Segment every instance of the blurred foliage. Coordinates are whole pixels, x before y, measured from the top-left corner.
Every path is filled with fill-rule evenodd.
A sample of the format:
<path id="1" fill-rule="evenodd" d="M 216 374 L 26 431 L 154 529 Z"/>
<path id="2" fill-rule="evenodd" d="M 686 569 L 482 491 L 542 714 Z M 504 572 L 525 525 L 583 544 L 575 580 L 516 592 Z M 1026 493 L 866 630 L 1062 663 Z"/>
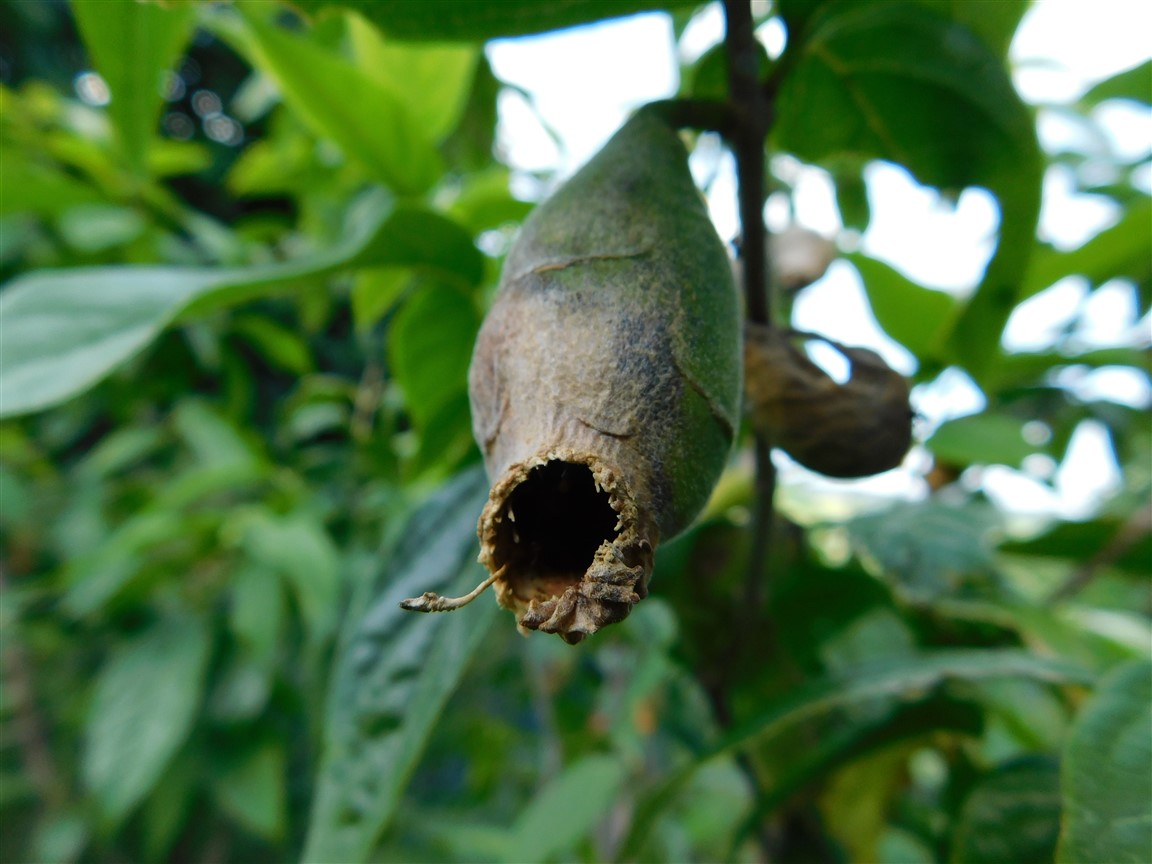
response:
<path id="1" fill-rule="evenodd" d="M 981 4 L 780 0 L 789 47 L 762 67 L 780 95 L 771 147 L 828 170 L 849 227 L 869 219 L 861 172 L 869 159 L 889 159 L 947 195 L 977 184 L 995 194 L 1002 216 L 997 250 L 972 298 L 942 294 L 859 252 L 849 254 L 881 327 L 917 359 L 919 388 L 964 369 L 983 391 L 985 409 L 934 429 L 921 456 L 928 498 L 848 511 L 820 486 L 778 518 L 762 606 L 745 602 L 751 476 L 741 449 L 700 522 L 660 549 L 652 596 L 624 623 L 577 647 L 518 633 L 486 600 L 446 617 L 403 616 L 397 598 L 474 582 L 474 522 L 486 493 L 469 427 L 465 369 L 509 237 L 531 206 L 510 193 L 511 172 L 494 146 L 500 88 L 479 45 L 492 36 L 543 30 L 665 3 L 169 3 L 16 3 L 0 6 L 0 497 L 2 698 L 0 702 L 0 858 L 6 861 L 717 860 L 946 862 L 1152 860 L 1149 826 L 1150 479 L 1146 410 L 1074 385 L 1097 369 L 1148 379 L 1147 316 L 1152 297 L 1147 160 L 1125 161 L 1098 130 L 1097 105 L 1151 98 L 1147 65 L 1100 83 L 1074 104 L 1027 108 L 1014 93 L 1003 59 L 1025 3 Z M 1023 531 L 983 495 L 984 466 L 1060 465 L 1084 423 L 1104 428 L 1125 485 L 1081 522 L 1052 519 Z M 1067 279 L 1129 295 L 1144 335 L 1106 345 L 1085 341 L 1086 311 L 1033 353 L 1005 352 L 1000 334 L 1025 301 Z M 1116 222 L 1073 250 L 1033 240 L 1043 171 L 1066 170 L 1077 191 L 1111 203 Z M 1085 129 L 1083 148 L 1042 154 L 1033 129 L 1037 109 Z M 688 93 L 721 94 L 723 67 L 716 49 L 682 70 Z"/>

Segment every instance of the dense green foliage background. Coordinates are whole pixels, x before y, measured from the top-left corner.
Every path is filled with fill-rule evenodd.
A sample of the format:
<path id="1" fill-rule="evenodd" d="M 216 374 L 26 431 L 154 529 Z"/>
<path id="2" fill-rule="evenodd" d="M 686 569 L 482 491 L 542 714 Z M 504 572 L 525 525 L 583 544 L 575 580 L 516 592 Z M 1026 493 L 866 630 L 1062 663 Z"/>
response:
<path id="1" fill-rule="evenodd" d="M 679 33 L 692 4 L 635 2 L 307 3 L 275 3 L 10 3 L 0 9 L 6 55 L 0 100 L 0 543 L 3 555 L 0 854 L 3 861 L 724 860 L 939 862 L 1151 861 L 1149 458 L 1147 415 L 1125 403 L 1077 398 L 1062 370 L 1120 366 L 1148 374 L 1147 344 L 1081 349 L 1074 327 L 1037 353 L 1004 353 L 999 336 L 1014 307 L 1068 275 L 1130 286 L 1145 328 L 1152 295 L 1149 197 L 1133 165 L 1098 147 L 1044 154 L 1005 68 L 1006 49 L 1026 4 L 779 0 L 789 47 L 766 71 L 779 88 L 770 147 L 832 171 L 845 225 L 867 225 L 861 170 L 873 158 L 897 162 L 928 186 L 989 188 L 1002 210 L 998 250 L 969 301 L 919 286 L 883 263 L 853 252 L 879 324 L 918 358 L 917 383 L 962 367 L 988 397 L 984 412 L 946 424 L 929 440 L 931 497 L 848 518 L 818 506 L 779 517 L 763 609 L 743 606 L 752 477 L 739 451 L 698 525 L 660 550 L 652 595 L 625 621 L 578 647 L 518 633 L 488 599 L 447 617 L 404 615 L 398 598 L 475 583 L 475 520 L 488 491 L 470 433 L 465 378 L 472 343 L 514 228 L 531 207 L 509 193 L 509 171 L 493 148 L 499 90 L 481 41 L 655 7 L 672 8 Z M 981 493 L 979 465 L 1018 465 L 1037 452 L 1062 461 L 1074 429 L 1087 418 L 1104 423 L 1126 486 L 1089 519 L 1018 537 Z M 1079 249 L 1058 252 L 1034 239 L 1044 169 L 1071 165 L 1082 190 L 1115 201 L 1122 217 Z M 1150 102 L 1147 65 L 1054 109 L 1091 131 L 1094 105 L 1113 98 Z M 716 51 L 682 74 L 688 96 L 723 93 Z"/>

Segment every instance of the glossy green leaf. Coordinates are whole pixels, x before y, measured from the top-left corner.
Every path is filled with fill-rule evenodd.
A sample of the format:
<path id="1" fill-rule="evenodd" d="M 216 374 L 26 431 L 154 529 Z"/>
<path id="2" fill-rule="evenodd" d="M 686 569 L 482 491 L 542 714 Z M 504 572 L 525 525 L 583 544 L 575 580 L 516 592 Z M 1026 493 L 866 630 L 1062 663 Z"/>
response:
<path id="1" fill-rule="evenodd" d="M 254 467 L 259 460 L 259 456 L 250 440 L 245 438 L 233 423 L 204 401 L 197 399 L 186 399 L 179 403 L 171 417 L 172 426 L 178 437 L 194 456 L 198 464 L 204 467 L 225 469 L 240 472 L 244 469 Z"/>
<path id="2" fill-rule="evenodd" d="M 941 18 L 963 25 L 973 31 L 998 58 L 1006 58 L 1014 33 L 1029 5 L 1030 0 L 999 0 L 993 3 L 972 3 L 961 0 L 902 0 L 925 7 Z M 870 5 L 874 7 L 891 4 L 892 0 L 779 0 L 778 8 L 791 29 L 798 32 L 803 29 L 802 25 L 817 12 L 833 6 L 842 7 Z"/>
<path id="3" fill-rule="evenodd" d="M 979 578 L 991 570 L 993 560 L 989 532 L 998 522 L 997 513 L 989 506 L 978 503 L 956 506 L 938 501 L 898 503 L 884 510 L 857 517 L 847 524 L 852 546 L 863 559 L 910 596 L 922 602 L 949 596 L 964 582 Z"/>
<path id="4" fill-rule="evenodd" d="M 410 115 L 430 139 L 438 143 L 456 127 L 464 110 L 480 52 L 476 46 L 461 44 L 416 44 L 384 39 L 376 28 L 360 15 L 348 15 L 348 29 L 357 66 L 381 87 L 392 93 L 404 104 Z"/>
<path id="5" fill-rule="evenodd" d="M 1037 448 L 1026 441 L 1023 434 L 1024 421 L 1014 417 L 991 413 L 983 413 L 945 422 L 924 444 L 939 459 L 960 466 L 975 464 L 1000 464 L 1019 467 L 1023 459 L 1035 452 Z"/>
<path id="6" fill-rule="evenodd" d="M 4 143 L 0 148 L 0 186 L 5 192 L 0 198 L 0 215 L 19 213 L 43 215 L 55 215 L 75 206 L 96 203 L 101 198 L 95 189 L 53 164 L 39 161 L 17 148 Z"/>
<path id="7" fill-rule="evenodd" d="M 1136 347 L 1126 348 L 1104 348 L 1074 354 L 1055 351 L 1012 353 L 1001 357 L 996 368 L 989 373 L 988 380 L 991 388 L 1001 392 L 1016 386 L 1023 386 L 1042 379 L 1045 374 L 1060 367 L 1079 366 L 1094 368 L 1109 366 L 1129 366 L 1152 373 L 1151 360 L 1147 352 Z"/>
<path id="8" fill-rule="evenodd" d="M 944 681 L 976 681 L 1020 677 L 1055 683 L 1091 684 L 1091 675 L 1079 667 L 1012 649 L 957 649 L 922 654 L 903 660 L 892 660 L 858 672 L 850 678 L 815 679 L 764 706 L 754 718 L 738 725 L 702 757 L 674 774 L 658 791 L 640 803 L 620 859 L 630 860 L 642 857 L 654 820 L 687 785 L 701 765 L 711 760 L 770 741 L 800 723 L 810 722 L 833 711 L 886 696 L 901 699 L 915 699 Z"/>
<path id="9" fill-rule="evenodd" d="M 1063 753 L 1062 786 L 1064 805 L 1063 825 L 1057 856 L 1059 864 L 1095 864 L 1101 862 L 1136 864 L 1152 860 L 1152 663 L 1136 660 L 1117 669 L 1105 679 L 1075 721 Z"/>
<path id="10" fill-rule="evenodd" d="M 1152 104 L 1152 59 L 1128 69 L 1098 83 L 1088 90 L 1080 99 L 1084 104 L 1093 105 L 1111 99 L 1127 99 L 1147 105 Z"/>
<path id="11" fill-rule="evenodd" d="M 1030 112 L 1016 94 L 1006 69 L 989 47 L 964 24 L 941 15 L 927 6 L 909 3 L 848 3 L 803 10 L 809 31 L 796 47 L 799 53 L 779 92 L 775 144 L 808 161 L 830 163 L 842 158 L 891 160 L 905 166 L 920 182 L 947 190 L 981 185 L 996 194 L 1001 211 L 998 245 L 978 288 L 957 319 L 948 337 L 948 348 L 978 377 L 997 354 L 1000 334 L 1020 295 L 1039 211 L 1042 162 Z"/>
<path id="12" fill-rule="evenodd" d="M 162 101 L 164 74 L 173 67 L 192 32 L 193 10 L 189 7 L 169 7 L 154 3 L 126 2 L 85 2 L 81 0 L 70 4 L 79 29 L 96 69 L 107 83 L 111 97 L 108 110 L 119 137 L 119 142 L 129 164 L 138 175 L 146 174 L 149 147 L 153 139 Z"/>
<path id="13" fill-rule="evenodd" d="M 368 860 L 372 848 L 395 814 L 402 793 L 444 705 L 465 672 L 472 654 L 479 648 L 498 610 L 492 597 L 482 597 L 465 609 L 447 614 L 426 615 L 400 610 L 399 601 L 429 591 L 461 594 L 483 579 L 486 573 L 477 563 L 476 518 L 487 498 L 488 486 L 481 470 L 472 469 L 446 485 L 412 517 L 366 610 L 355 610 L 338 656 L 328 704 L 324 748 L 318 786 L 303 860 L 353 862 Z"/>
<path id="14" fill-rule="evenodd" d="M 124 644 L 100 672 L 87 726 L 82 766 L 84 783 L 95 797 L 105 822 L 115 825 L 123 820 L 159 780 L 167 763 L 188 735 L 199 705 L 210 645 L 210 635 L 201 620 L 189 617 L 163 619 L 142 635 Z"/>
<path id="15" fill-rule="evenodd" d="M 285 101 L 318 137 L 334 140 L 347 156 L 359 162 L 372 176 L 400 194 L 418 194 L 426 191 L 440 179 L 443 168 L 431 136 L 399 95 L 381 86 L 365 71 L 313 39 L 293 34 L 261 20 L 254 14 L 246 14 L 242 22 L 219 16 L 211 18 L 217 30 L 275 82 Z"/>
<path id="16" fill-rule="evenodd" d="M 608 755 L 586 757 L 569 764 L 563 772 L 544 786 L 521 813 L 512 827 L 507 851 L 503 859 L 511 864 L 533 864 L 559 859 L 589 833 L 613 805 L 617 794 L 625 779 L 625 769 L 619 758 Z"/>
<path id="17" fill-rule="evenodd" d="M 848 861 L 878 861 L 877 847 L 887 821 L 887 811 L 900 786 L 906 782 L 908 760 L 917 744 L 906 742 L 884 748 L 855 760 L 831 774 L 820 794 L 819 807 L 825 830 L 846 851 Z"/>
<path id="18" fill-rule="evenodd" d="M 319 641 L 329 635 L 335 627 L 341 594 L 341 586 L 338 553 L 331 539 L 317 520 L 302 512 L 281 516 L 261 509 L 248 512 L 242 523 L 245 550 L 252 561 L 279 574 L 294 595 L 310 637 Z"/>
<path id="19" fill-rule="evenodd" d="M 188 268 L 157 266 L 121 266 L 33 272 L 11 281 L 0 296 L 0 316 L 5 322 L 5 338 L 0 341 L 0 416 L 18 415 L 53 406 L 87 389 L 145 348 L 178 317 L 282 290 L 295 283 L 312 280 L 342 268 L 363 265 L 416 266 L 458 283 L 475 284 L 482 277 L 483 259 L 461 227 L 440 215 L 415 208 L 392 209 L 380 197 L 372 197 L 340 246 L 296 261 L 245 268 Z"/>
<path id="20" fill-rule="evenodd" d="M 68 208 L 57 217 L 57 227 L 63 240 L 79 252 L 95 253 L 125 245 L 140 236 L 146 228 L 145 219 L 134 209 L 113 204 L 94 204 L 83 204 Z"/>
<path id="21" fill-rule="evenodd" d="M 1061 802 L 1059 786 L 1059 768 L 1054 759 L 1033 757 L 1001 766 L 979 780 L 962 806 L 949 860 L 954 864 L 1002 864 L 1008 862 L 1044 864 L 1053 860 L 1059 831 Z"/>
<path id="22" fill-rule="evenodd" d="M 240 568 L 232 577 L 232 588 L 229 609 L 230 628 L 242 651 L 257 663 L 269 666 L 274 662 L 284 626 L 285 611 L 281 581 L 271 569 L 250 564 Z"/>
<path id="23" fill-rule="evenodd" d="M 992 3 L 973 3 L 962 0 L 915 0 L 941 15 L 970 28 L 998 58 L 1006 61 L 1012 40 L 1019 25 L 1032 0 L 998 0 Z"/>
<path id="24" fill-rule="evenodd" d="M 841 221 L 845 228 L 861 232 L 867 230 L 871 216 L 871 207 L 867 187 L 862 174 L 863 166 L 858 160 L 841 160 L 842 164 L 829 165 L 834 180 L 837 208 Z"/>
<path id="25" fill-rule="evenodd" d="M 306 341 L 293 330 L 269 318 L 255 315 L 238 316 L 232 323 L 231 335 L 254 351 L 270 365 L 298 376 L 303 376 L 312 371 L 312 361 Z"/>
<path id="26" fill-rule="evenodd" d="M 457 291 L 433 284 L 420 287 L 399 312 L 391 330 L 390 358 L 396 381 L 404 393 L 407 407 L 417 425 L 425 428 L 433 416 L 453 398 L 467 390 L 467 373 L 473 345 L 480 323 L 479 316 L 470 300 Z"/>
<path id="27" fill-rule="evenodd" d="M 352 8 L 362 13 L 385 32 L 399 39 L 412 40 L 482 41 L 500 37 L 527 35 L 641 12 L 697 5 L 695 0 L 501 0 L 497 3 L 476 2 L 472 0 L 440 0 L 436 2 L 398 2 L 363 4 L 350 0 L 300 0 L 296 5 L 312 15 L 333 8 Z"/>
<path id="28" fill-rule="evenodd" d="M 942 340 L 957 309 L 957 302 L 947 293 L 926 288 L 913 282 L 894 268 L 873 258 L 855 253 L 845 257 L 858 271 L 863 282 L 873 314 L 887 334 L 901 343 L 920 359 L 938 358 L 943 347 Z"/>
<path id="29" fill-rule="evenodd" d="M 1146 533 L 1133 543 L 1120 545 L 1116 541 L 1125 535 L 1125 520 L 1111 515 L 1104 515 L 1090 521 L 1061 522 L 1034 539 L 1004 543 L 1000 548 L 1002 552 L 1031 557 L 1046 557 L 1065 558 L 1071 561 L 1085 561 L 1094 559 L 1113 547 L 1120 553 L 1110 561 L 1110 565 L 1127 571 L 1135 575 L 1146 575 L 1152 556 L 1152 534 Z"/>
<path id="30" fill-rule="evenodd" d="M 512 223 L 521 223 L 533 209 L 533 204 L 513 197 L 509 188 L 510 172 L 505 168 L 501 167 L 473 173 L 464 178 L 460 192 L 450 208 L 450 214 L 461 223 L 477 234 L 483 231 L 504 227 Z"/>
<path id="31" fill-rule="evenodd" d="M 279 840 L 284 833 L 286 825 L 286 805 L 287 761 L 283 747 L 269 740 L 246 752 L 218 775 L 215 791 L 222 808 L 243 827 L 255 834 L 273 841 Z"/>
<path id="32" fill-rule="evenodd" d="M 357 274 L 351 290 L 351 302 L 353 315 L 358 330 L 364 332 L 372 329 L 387 312 L 394 308 L 412 281 L 412 273 L 405 269 L 398 268 L 377 267 L 363 269 Z"/>

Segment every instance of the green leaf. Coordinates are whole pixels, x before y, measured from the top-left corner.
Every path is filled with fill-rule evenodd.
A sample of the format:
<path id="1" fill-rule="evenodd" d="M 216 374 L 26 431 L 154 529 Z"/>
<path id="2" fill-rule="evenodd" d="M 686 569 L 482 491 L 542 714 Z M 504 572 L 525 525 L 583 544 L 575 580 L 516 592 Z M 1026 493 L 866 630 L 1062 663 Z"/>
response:
<path id="1" fill-rule="evenodd" d="M 871 207 L 866 184 L 862 174 L 864 165 L 858 160 L 842 160 L 838 163 L 829 165 L 834 180 L 837 207 L 841 221 L 846 228 L 862 232 L 867 230 L 871 216 Z"/>
<path id="2" fill-rule="evenodd" d="M 281 516 L 262 508 L 249 511 L 243 518 L 243 547 L 252 561 L 279 574 L 294 594 L 309 636 L 315 640 L 321 640 L 330 634 L 335 627 L 341 593 L 339 555 L 331 539 L 318 521 L 306 513 L 297 513 Z"/>
<path id="3" fill-rule="evenodd" d="M 990 506 L 974 502 L 960 507 L 936 501 L 898 503 L 884 510 L 855 518 L 848 525 L 852 546 L 862 558 L 910 596 L 921 602 L 938 599 L 952 594 L 962 583 L 990 572 L 993 561 L 989 533 L 998 520 L 996 512 Z"/>
<path id="4" fill-rule="evenodd" d="M 1152 859 L 1152 675 L 1152 662 L 1134 661 L 1117 668 L 1102 683 L 1075 722 L 1064 748 L 1062 784 L 1064 815 L 1057 861 L 1061 864 L 1089 864 L 1107 862 L 1138 864 Z"/>
<path id="5" fill-rule="evenodd" d="M 1020 22 L 1029 7 L 1031 0 L 1000 0 L 994 3 L 973 3 L 954 0 L 915 0 L 941 15 L 970 28 L 996 56 L 1003 60 L 1008 57 L 1010 45 Z"/>
<path id="6" fill-rule="evenodd" d="M 611 755 L 588 756 L 570 764 L 534 796 L 530 804 L 521 812 L 512 828 L 505 860 L 511 864 L 534 864 L 556 859 L 572 851 L 573 847 L 594 828 L 597 823 L 613 805 L 617 794 L 625 779 L 625 770 L 619 759 Z"/>
<path id="7" fill-rule="evenodd" d="M 244 470 L 256 467 L 260 460 L 258 454 L 233 423 L 221 415 L 203 400 L 188 398 L 178 403 L 171 416 L 171 421 L 175 431 L 185 446 L 190 450 L 196 461 L 202 467 L 227 469 L 240 473 Z"/>
<path id="8" fill-rule="evenodd" d="M 108 110 L 127 161 L 137 175 L 145 176 L 149 146 L 154 136 L 162 99 L 163 74 L 173 67 L 192 31 L 193 11 L 191 7 L 173 8 L 154 3 L 126 2 L 89 2 L 74 0 L 71 7 L 81 35 L 96 69 L 108 85 L 111 97 Z"/>
<path id="9" fill-rule="evenodd" d="M 477 331 L 480 325 L 479 316 L 470 300 L 457 291 L 436 284 L 421 287 L 407 302 L 397 315 L 391 331 L 390 358 L 396 380 L 405 395 L 405 403 L 417 426 L 425 429 L 435 414 L 455 397 L 467 390 L 467 372 Z"/>
<path id="10" fill-rule="evenodd" d="M 845 256 L 858 271 L 864 284 L 873 314 L 887 334 L 901 343 L 920 359 L 938 359 L 942 348 L 942 339 L 957 309 L 957 302 L 947 293 L 926 288 L 913 282 L 891 266 L 858 253 Z"/>
<path id="11" fill-rule="evenodd" d="M 738 725 L 699 759 L 679 771 L 661 788 L 639 805 L 632 828 L 619 857 L 623 860 L 641 858 L 654 821 L 688 784 L 703 764 L 739 751 L 763 745 L 803 722 L 811 722 L 836 710 L 874 701 L 881 696 L 913 701 L 946 681 L 976 681 L 1021 677 L 1054 683 L 1091 684 L 1092 676 L 1082 668 L 1017 650 L 956 649 L 926 653 L 904 660 L 891 660 L 863 670 L 847 679 L 838 677 L 812 680 L 764 706 L 754 718 Z"/>
<path id="12" fill-rule="evenodd" d="M 1000 464 L 1019 467 L 1023 459 L 1035 452 L 1037 448 L 1027 442 L 1023 436 L 1024 421 L 1014 417 L 986 412 L 945 422 L 924 444 L 939 459 L 961 466 L 980 464 Z"/>
<path id="13" fill-rule="evenodd" d="M 1090 521 L 1058 523 L 1043 534 L 1030 540 L 1009 542 L 1001 545 L 1000 552 L 1031 557 L 1051 557 L 1064 558 L 1071 562 L 1092 561 L 1107 555 L 1110 565 L 1139 576 L 1148 574 L 1148 562 L 1152 560 L 1152 534 L 1145 532 L 1132 543 L 1125 543 L 1122 539 L 1131 532 L 1125 530 L 1129 521 L 1116 516 L 1106 515 Z"/>
<path id="14" fill-rule="evenodd" d="M 485 3 L 472 0 L 440 0 L 436 2 L 398 2 L 365 4 L 352 0 L 298 0 L 296 5 L 309 14 L 316 14 L 334 8 L 350 8 L 360 12 L 389 35 L 405 40 L 458 41 L 484 41 L 493 38 L 531 34 L 647 11 L 694 6 L 698 0 L 501 0 L 497 3 Z"/>
<path id="15" fill-rule="evenodd" d="M 405 268 L 364 268 L 356 276 L 351 289 L 351 301 L 353 316 L 358 331 L 366 332 L 372 329 L 398 302 L 406 289 L 412 282 L 412 273 Z"/>
<path id="16" fill-rule="evenodd" d="M 274 572 L 258 566 L 244 566 L 233 575 L 229 620 L 230 628 L 242 650 L 258 664 L 270 667 L 275 659 L 284 623 L 284 608 L 280 584 Z"/>
<path id="17" fill-rule="evenodd" d="M 113 826 L 118 825 L 160 779 L 166 765 L 190 732 L 200 702 L 211 637 L 202 620 L 192 617 L 162 619 L 142 635 L 124 645 L 100 671 L 88 719 L 82 765 L 83 780 L 98 802 L 103 820 Z"/>
<path id="18" fill-rule="evenodd" d="M 1080 99 L 1083 104 L 1091 106 L 1110 99 L 1126 99 L 1136 101 L 1146 105 L 1152 104 L 1152 59 L 1102 81 L 1090 88 Z"/>
<path id="19" fill-rule="evenodd" d="M 112 204 L 85 204 L 67 209 L 57 217 L 57 226 L 63 240 L 74 249 L 86 253 L 95 253 L 125 245 L 140 236 L 148 228 L 144 219 L 135 209 Z"/>
<path id="20" fill-rule="evenodd" d="M 957 319 L 948 339 L 949 350 L 978 378 L 997 354 L 1001 332 L 1020 295 L 1038 219 L 1043 165 L 1030 112 L 1013 89 L 1007 70 L 991 50 L 965 24 L 943 17 L 923 4 L 895 3 L 828 4 L 814 14 L 802 3 L 801 18 L 811 14 L 804 37 L 796 44 L 792 70 L 783 80 L 777 104 L 776 145 L 808 161 L 831 164 L 844 159 L 886 159 L 904 165 L 920 182 L 947 190 L 981 185 L 996 194 L 1001 210 L 998 246 L 977 290 Z"/>
<path id="21" fill-rule="evenodd" d="M 1015 31 L 1031 0 L 998 0 L 994 3 L 971 3 L 954 0 L 904 0 L 925 7 L 940 17 L 965 26 L 973 31 L 998 58 L 1006 58 Z M 837 5 L 841 7 L 870 5 L 874 7 L 890 4 L 894 0 L 779 0 L 778 6 L 791 31 L 801 32 L 804 23 L 822 8 Z"/>
<path id="22" fill-rule="evenodd" d="M 1059 768 L 1054 759 L 1031 757 L 1027 759 L 1002 765 L 978 781 L 964 803 L 959 818 L 949 860 L 954 864 L 1001 864 L 1008 862 L 1051 862 L 1055 852 L 1060 822 Z"/>
<path id="23" fill-rule="evenodd" d="M 317 136 L 335 141 L 347 156 L 359 162 L 372 176 L 398 193 L 412 195 L 425 192 L 438 181 L 444 169 L 431 137 L 401 98 L 381 85 L 369 74 L 315 40 L 293 34 L 258 19 L 253 13 L 244 13 L 242 21 L 216 14 L 209 19 L 218 32 L 275 82 L 289 106 Z"/>
<path id="24" fill-rule="evenodd" d="M 417 267 L 457 283 L 477 284 L 482 276 L 483 259 L 459 225 L 433 212 L 410 207 L 391 209 L 380 196 L 369 196 L 349 230 L 347 240 L 338 247 L 291 262 L 232 269 L 153 266 L 122 266 L 34 272 L 12 280 L 0 295 L 0 317 L 5 323 L 5 338 L 0 341 L 0 417 L 35 412 L 59 403 L 89 388 L 145 348 L 176 318 L 278 291 L 299 281 L 315 279 L 340 269 L 360 265 Z"/>
<path id="25" fill-rule="evenodd" d="M 14 147 L 3 145 L 0 149 L 0 187 L 5 191 L 0 198 L 0 215 L 23 213 L 51 216 L 76 206 L 96 203 L 101 199 L 95 189 L 52 164 L 39 162 Z"/>
<path id="26" fill-rule="evenodd" d="M 494 600 L 483 597 L 463 610 L 441 615 L 423 615 L 400 610 L 399 601 L 429 591 L 448 593 L 469 590 L 487 574 L 476 562 L 476 519 L 489 493 L 482 469 L 471 469 L 443 487 L 412 517 L 394 554 L 390 556 L 385 581 L 361 615 L 355 608 L 337 659 L 327 710 L 326 732 L 319 781 L 303 860 L 357 862 L 367 860 L 378 838 L 394 816 L 403 791 L 447 699 L 455 689 L 498 611 Z"/>
<path id="27" fill-rule="evenodd" d="M 1152 197 L 1143 196 L 1125 210 L 1118 223 L 1102 231 L 1076 249 L 1063 252 L 1046 247 L 1037 252 L 1021 297 L 1031 296 L 1047 288 L 1062 278 L 1072 275 L 1082 275 L 1095 287 L 1113 278 L 1128 278 L 1140 286 L 1152 282 L 1152 256 L 1148 256 L 1148 239 L 1152 224 Z"/>
<path id="28" fill-rule="evenodd" d="M 464 111 L 477 65 L 479 50 L 476 46 L 456 44 L 415 44 L 383 39 L 377 29 L 358 13 L 347 16 L 349 35 L 357 65 L 379 85 L 400 99 L 416 122 L 434 142 L 440 142 L 456 127 Z"/>
<path id="29" fill-rule="evenodd" d="M 243 315 L 235 318 L 232 323 L 232 335 L 250 347 L 271 365 L 301 378 L 312 371 L 312 358 L 306 341 L 292 329 L 268 317 L 256 315 Z"/>
<path id="30" fill-rule="evenodd" d="M 286 826 L 286 756 L 282 746 L 274 741 L 268 741 L 253 748 L 215 776 L 215 794 L 223 810 L 239 824 L 256 835 L 273 842 L 282 839 Z"/>
<path id="31" fill-rule="evenodd" d="M 1004 355 L 988 376 L 989 389 L 1000 393 L 1018 386 L 1027 387 L 1044 378 L 1045 374 L 1058 367 L 1073 366 L 1084 366 L 1092 368 L 1107 366 L 1129 366 L 1149 372 L 1150 359 L 1147 352 L 1137 347 L 1097 349 L 1076 354 L 1053 351 L 1013 353 Z"/>
<path id="32" fill-rule="evenodd" d="M 886 824 L 888 812 L 899 788 L 906 780 L 908 760 L 918 743 L 903 742 L 863 756 L 844 766 L 831 775 L 821 792 L 819 802 L 822 821 L 829 835 L 844 848 L 850 861 L 877 861 L 877 848 Z"/>

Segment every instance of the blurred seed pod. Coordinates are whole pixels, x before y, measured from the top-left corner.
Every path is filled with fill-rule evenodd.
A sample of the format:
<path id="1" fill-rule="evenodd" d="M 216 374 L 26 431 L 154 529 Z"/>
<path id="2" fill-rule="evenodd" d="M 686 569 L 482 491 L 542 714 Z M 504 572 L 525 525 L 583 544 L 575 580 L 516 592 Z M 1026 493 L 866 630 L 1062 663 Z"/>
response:
<path id="1" fill-rule="evenodd" d="M 770 260 L 776 284 L 786 292 L 796 292 L 821 279 L 838 254 L 837 247 L 832 240 L 812 230 L 796 226 L 791 226 L 783 231 L 769 235 L 769 246 Z"/>
<path id="2" fill-rule="evenodd" d="M 493 487 L 478 526 L 482 556 L 500 604 L 514 611 L 521 629 L 557 633 L 571 644 L 624 617 L 646 593 L 657 543 L 682 531 L 702 508 L 724 465 L 738 423 L 741 382 L 739 304 L 726 253 L 689 174 L 684 145 L 655 105 L 631 118 L 597 156 L 529 216 L 506 259 L 499 293 L 478 337 L 469 374 L 473 425 Z M 429 594 L 410 602 L 409 608 L 436 610 L 450 602 Z"/>
<path id="3" fill-rule="evenodd" d="M 745 353 L 746 392 L 753 424 L 770 437 L 771 441 L 807 468 L 832 477 L 849 478 L 873 475 L 899 466 L 911 445 L 912 416 L 907 381 L 869 349 L 850 348 L 816 335 L 749 324 L 746 330 Z M 850 379 L 839 384 L 817 365 L 792 341 L 810 339 L 821 340 L 842 354 L 850 365 Z"/>

